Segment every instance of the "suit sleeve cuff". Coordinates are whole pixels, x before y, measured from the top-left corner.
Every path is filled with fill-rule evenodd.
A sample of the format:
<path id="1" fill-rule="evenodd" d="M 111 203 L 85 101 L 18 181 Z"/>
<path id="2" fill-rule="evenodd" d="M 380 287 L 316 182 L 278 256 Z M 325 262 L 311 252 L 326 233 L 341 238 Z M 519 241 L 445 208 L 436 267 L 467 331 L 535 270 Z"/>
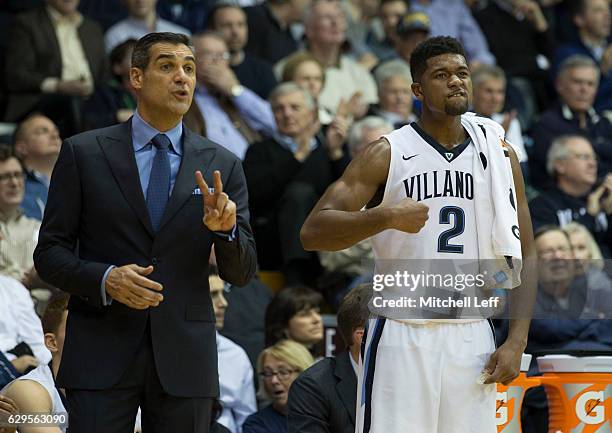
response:
<path id="1" fill-rule="evenodd" d="M 102 304 L 103 306 L 107 306 L 111 305 L 113 299 L 111 298 L 109 294 L 108 296 L 105 289 L 105 283 L 108 276 L 111 270 L 115 268 L 116 267 L 111 265 L 106 271 L 103 276 L 100 289 L 101 289 L 101 296 Z"/>
<path id="2" fill-rule="evenodd" d="M 235 236 L 237 224 L 236 226 L 236 223 L 230 231 L 220 232 L 218 231 L 214 232 L 216 235 L 228 241 L 229 242 L 231 242 L 235 240 Z"/>

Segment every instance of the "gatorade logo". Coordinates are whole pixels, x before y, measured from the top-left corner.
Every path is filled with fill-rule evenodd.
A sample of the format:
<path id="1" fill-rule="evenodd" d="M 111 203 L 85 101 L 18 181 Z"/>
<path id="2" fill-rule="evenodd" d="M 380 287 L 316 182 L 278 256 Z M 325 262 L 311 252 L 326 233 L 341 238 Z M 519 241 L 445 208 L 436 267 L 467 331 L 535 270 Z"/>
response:
<path id="1" fill-rule="evenodd" d="M 508 401 L 507 392 L 497 392 L 496 417 L 498 427 L 504 425 L 508 423 L 508 407 L 507 405 Z"/>
<path id="2" fill-rule="evenodd" d="M 585 424 L 593 425 L 602 424 L 605 420 L 605 410 L 603 404 L 605 396 L 604 395 L 604 391 L 590 391 L 582 394 L 576 400 L 575 409 L 578 419 Z"/>

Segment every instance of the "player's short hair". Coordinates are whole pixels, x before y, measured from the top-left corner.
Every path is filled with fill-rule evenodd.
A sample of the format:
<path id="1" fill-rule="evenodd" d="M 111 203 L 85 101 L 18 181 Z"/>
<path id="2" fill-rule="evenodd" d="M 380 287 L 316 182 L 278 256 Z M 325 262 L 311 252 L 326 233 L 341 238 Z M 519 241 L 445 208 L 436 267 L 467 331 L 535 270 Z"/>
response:
<path id="1" fill-rule="evenodd" d="M 311 94 L 307 90 L 303 89 L 295 83 L 290 81 L 291 82 L 284 82 L 280 84 L 274 88 L 269 96 L 269 101 L 271 105 L 274 105 L 274 101 L 280 96 L 293 93 L 301 93 L 305 100 L 306 105 L 309 110 L 314 110 L 316 106 L 315 101 Z"/>
<path id="2" fill-rule="evenodd" d="M 499 67 L 494 65 L 488 65 L 484 64 L 477 67 L 473 73 L 472 71 L 471 78 L 474 89 L 485 81 L 491 79 L 501 80 L 506 84 L 506 75 L 503 70 Z"/>
<path id="3" fill-rule="evenodd" d="M 368 308 L 368 304 L 372 296 L 373 291 L 372 284 L 365 284 L 359 285 L 350 291 L 343 299 L 340 304 L 337 315 L 337 320 L 338 330 L 346 346 L 353 345 L 353 333 L 356 329 L 364 326 L 369 317 L 370 313 Z"/>
<path id="4" fill-rule="evenodd" d="M 132 54 L 131 65 L 144 71 L 147 67 L 150 61 L 150 48 L 154 45 L 160 43 L 168 43 L 174 45 L 185 45 L 193 52 L 193 48 L 190 39 L 187 35 L 179 33 L 163 32 L 154 32 L 141 37 L 135 44 Z"/>
<path id="5" fill-rule="evenodd" d="M 274 344 L 282 339 L 286 338 L 285 332 L 291 318 L 301 311 L 313 308 L 319 308 L 323 302 L 323 298 L 321 294 L 305 286 L 287 287 L 277 293 L 273 298 L 266 309 L 265 316 L 265 344 L 269 346 Z"/>
<path id="6" fill-rule="evenodd" d="M 572 134 L 568 134 L 557 137 L 553 140 L 547 154 L 546 167 L 547 172 L 552 178 L 556 178 L 555 164 L 557 160 L 562 160 L 568 157 L 569 152 L 568 145 L 572 140 L 579 139 L 585 140 L 590 143 L 590 140 L 586 137 L 582 135 Z"/>
<path id="7" fill-rule="evenodd" d="M 418 44 L 411 55 L 410 62 L 410 67 L 412 78 L 414 82 L 420 82 L 422 75 L 427 68 L 427 60 L 433 57 L 445 54 L 458 54 L 467 59 L 467 57 L 464 49 L 460 42 L 455 38 L 447 36 L 437 36 L 435 37 L 429 38 Z"/>
<path id="8" fill-rule="evenodd" d="M 70 296 L 64 292 L 58 292 L 52 296 L 47 305 L 41 320 L 44 333 L 56 333 L 62 321 L 64 311 L 67 310 L 68 303 Z"/>

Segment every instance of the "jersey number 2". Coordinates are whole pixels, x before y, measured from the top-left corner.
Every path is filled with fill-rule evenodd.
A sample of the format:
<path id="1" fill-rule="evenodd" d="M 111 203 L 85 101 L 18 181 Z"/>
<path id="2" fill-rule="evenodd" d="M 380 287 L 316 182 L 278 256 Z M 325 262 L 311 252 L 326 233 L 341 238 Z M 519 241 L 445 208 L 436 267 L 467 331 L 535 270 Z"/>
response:
<path id="1" fill-rule="evenodd" d="M 447 230 L 441 233 L 438 239 L 438 252 L 453 253 L 463 253 L 463 245 L 453 244 L 449 243 L 451 239 L 463 233 L 465 226 L 465 214 L 462 208 L 454 206 L 447 206 L 440 209 L 439 224 L 451 224 L 451 215 L 454 216 L 453 222 L 454 226 Z"/>

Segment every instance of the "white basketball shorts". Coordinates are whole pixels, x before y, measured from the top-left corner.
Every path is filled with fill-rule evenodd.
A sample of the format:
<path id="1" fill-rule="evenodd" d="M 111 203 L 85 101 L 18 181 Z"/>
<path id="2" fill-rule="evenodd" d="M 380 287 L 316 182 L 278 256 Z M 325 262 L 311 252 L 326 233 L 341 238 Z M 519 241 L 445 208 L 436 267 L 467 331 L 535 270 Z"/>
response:
<path id="1" fill-rule="evenodd" d="M 357 407 L 356 433 L 496 433 L 496 384 L 483 385 L 476 382 L 495 348 L 493 332 L 487 320 L 451 323 L 447 322 L 430 322 L 423 324 L 405 323 L 379 317 L 370 320 L 359 369 Z"/>

